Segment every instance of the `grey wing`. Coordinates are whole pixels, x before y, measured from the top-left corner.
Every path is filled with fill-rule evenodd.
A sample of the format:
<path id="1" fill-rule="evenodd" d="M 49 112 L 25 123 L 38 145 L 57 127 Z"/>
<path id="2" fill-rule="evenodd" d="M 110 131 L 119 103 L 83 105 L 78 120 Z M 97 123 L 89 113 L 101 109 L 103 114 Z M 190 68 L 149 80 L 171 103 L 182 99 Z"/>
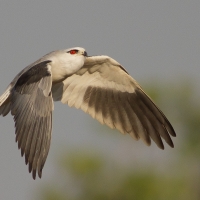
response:
<path id="1" fill-rule="evenodd" d="M 20 76 L 16 83 L 11 92 L 10 103 L 11 113 L 14 117 L 15 124 L 16 130 L 16 141 L 18 142 L 18 146 L 21 150 L 22 157 L 25 153 L 25 160 L 26 164 L 29 164 L 29 172 L 32 172 L 33 178 L 36 179 L 36 173 L 37 171 L 40 178 L 42 175 L 42 170 L 47 157 L 50 145 L 51 138 L 52 124 L 52 117 L 53 103 L 51 91 L 52 84 L 51 73 L 51 67 L 47 64 L 51 61 L 44 61 L 34 66 Z"/>
<path id="2" fill-rule="evenodd" d="M 163 143 L 161 139 L 162 138 L 173 148 L 173 143 L 170 136 L 174 136 L 176 135 L 174 130 L 170 123 L 162 112 L 144 92 L 139 85 L 125 70 L 118 62 L 111 58 L 106 56 L 93 56 L 91 57 L 87 57 L 84 66 L 75 74 L 67 78 L 61 83 L 55 85 L 52 89 L 54 100 L 61 100 L 62 103 L 66 103 L 70 106 L 73 106 L 81 109 L 96 119 L 101 123 L 106 125 L 113 129 L 114 128 L 118 130 L 123 134 L 127 133 L 137 140 L 141 138 L 147 145 L 151 145 L 151 139 L 157 144 L 159 148 L 164 149 Z"/>
<path id="3" fill-rule="evenodd" d="M 16 83 L 20 77 L 28 71 L 35 66 L 39 65 L 37 64 L 42 65 L 39 63 L 47 64 L 49 61 L 50 63 L 49 58 L 53 55 L 57 53 L 57 52 L 54 51 L 47 54 L 33 63 L 29 65 L 22 70 L 16 75 L 12 81 L 8 86 L 4 93 L 0 96 L 0 115 L 5 116 L 10 112 L 10 100 L 11 92 Z"/>

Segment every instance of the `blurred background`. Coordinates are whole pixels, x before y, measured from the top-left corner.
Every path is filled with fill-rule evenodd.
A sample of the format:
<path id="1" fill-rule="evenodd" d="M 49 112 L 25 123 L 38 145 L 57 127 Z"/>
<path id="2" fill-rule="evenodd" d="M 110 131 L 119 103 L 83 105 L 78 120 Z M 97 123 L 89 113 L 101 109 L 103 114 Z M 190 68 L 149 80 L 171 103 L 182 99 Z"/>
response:
<path id="1" fill-rule="evenodd" d="M 84 47 L 90 55 L 109 55 L 122 64 L 125 68 L 139 83 L 166 115 L 176 130 L 177 137 L 173 139 L 175 146 L 173 150 L 165 144 L 165 151 L 158 149 L 154 142 L 149 148 L 140 141 L 136 142 L 129 135 L 123 136 L 118 132 L 101 125 L 83 112 L 57 102 L 53 116 L 53 131 L 51 147 L 47 161 L 44 167 L 42 179 L 33 180 L 15 142 L 14 123 L 10 113 L 6 118 L 0 117 L 0 199 L 31 200 L 77 200 L 92 199 L 99 200 L 110 199 L 114 200 L 129 199 L 158 200 L 179 199 L 184 200 L 189 199 L 196 200 L 200 199 L 200 105 L 199 101 L 200 93 L 199 88 L 200 64 L 200 1 L 172 0 L 165 1 L 155 0 L 130 0 L 122 1 L 118 0 L 102 1 L 79 0 L 69 1 L 50 1 L 1 0 L 0 5 L 0 93 L 2 93 L 10 82 L 19 71 L 45 54 L 54 50 L 78 46 Z"/>

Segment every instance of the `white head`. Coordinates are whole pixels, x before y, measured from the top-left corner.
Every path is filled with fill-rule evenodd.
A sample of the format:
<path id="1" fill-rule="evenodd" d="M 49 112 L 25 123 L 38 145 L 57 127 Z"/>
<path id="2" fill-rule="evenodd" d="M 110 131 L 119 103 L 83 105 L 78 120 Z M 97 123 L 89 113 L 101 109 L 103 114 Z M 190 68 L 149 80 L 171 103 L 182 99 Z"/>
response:
<path id="1" fill-rule="evenodd" d="M 87 54 L 87 53 L 84 48 L 79 47 L 75 47 L 71 48 L 53 52 L 50 57 L 51 57 L 50 60 L 52 60 L 52 69 L 51 67 L 52 73 L 52 80 L 55 82 L 61 80 L 67 76 L 72 74 L 79 70 L 84 64 Z"/>
<path id="2" fill-rule="evenodd" d="M 70 74 L 71 74 L 77 71 L 78 70 L 84 65 L 85 59 L 87 55 L 87 53 L 84 48 L 78 47 L 74 47 L 72 48 L 66 49 L 65 51 L 66 55 L 64 63 L 65 63 L 65 67 L 67 68 L 67 73 Z"/>

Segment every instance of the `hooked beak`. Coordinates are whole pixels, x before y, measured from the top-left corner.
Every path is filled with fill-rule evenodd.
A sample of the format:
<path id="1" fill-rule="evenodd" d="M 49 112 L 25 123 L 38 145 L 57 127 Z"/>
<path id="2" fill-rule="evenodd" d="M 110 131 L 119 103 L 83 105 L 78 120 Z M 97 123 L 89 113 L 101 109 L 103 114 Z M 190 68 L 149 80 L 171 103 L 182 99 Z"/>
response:
<path id="1" fill-rule="evenodd" d="M 88 56 L 87 52 L 85 50 L 82 55 L 86 57 Z"/>

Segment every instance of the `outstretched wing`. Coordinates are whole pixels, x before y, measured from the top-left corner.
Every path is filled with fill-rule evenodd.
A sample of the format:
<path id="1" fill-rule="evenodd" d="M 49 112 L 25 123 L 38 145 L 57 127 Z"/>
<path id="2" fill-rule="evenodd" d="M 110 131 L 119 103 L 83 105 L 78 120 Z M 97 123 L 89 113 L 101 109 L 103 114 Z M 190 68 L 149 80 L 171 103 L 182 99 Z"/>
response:
<path id="1" fill-rule="evenodd" d="M 11 93 L 11 113 L 14 117 L 15 124 L 16 130 L 16 141 L 18 142 L 18 146 L 21 150 L 22 157 L 25 153 L 25 160 L 26 164 L 29 164 L 29 172 L 32 172 L 33 178 L 36 179 L 36 172 L 38 172 L 38 176 L 41 177 L 43 167 L 47 157 L 50 145 L 51 138 L 52 124 L 52 117 L 53 103 L 51 91 L 52 84 L 51 73 L 51 69 L 49 65 L 50 61 L 44 61 L 37 64 L 21 75 L 17 81 Z"/>
<path id="2" fill-rule="evenodd" d="M 61 83 L 55 85 L 52 89 L 54 100 L 61 100 L 61 102 L 81 109 L 99 121 L 100 123 L 108 125 L 110 128 L 119 130 L 123 134 L 128 133 L 137 140 L 140 138 L 149 146 L 151 142 L 151 138 L 162 150 L 164 147 L 161 137 L 173 148 L 173 143 L 169 135 L 176 136 L 172 126 L 165 116 L 160 110 L 144 92 L 138 84 L 125 70 L 117 61 L 107 56 L 93 56 L 91 57 L 87 57 L 84 66 L 76 73 L 66 79 Z"/>

